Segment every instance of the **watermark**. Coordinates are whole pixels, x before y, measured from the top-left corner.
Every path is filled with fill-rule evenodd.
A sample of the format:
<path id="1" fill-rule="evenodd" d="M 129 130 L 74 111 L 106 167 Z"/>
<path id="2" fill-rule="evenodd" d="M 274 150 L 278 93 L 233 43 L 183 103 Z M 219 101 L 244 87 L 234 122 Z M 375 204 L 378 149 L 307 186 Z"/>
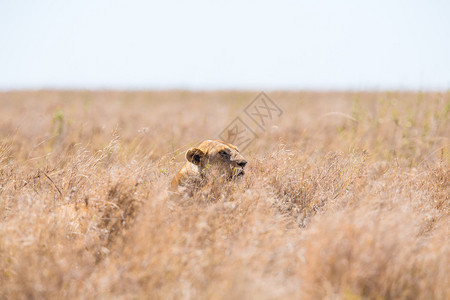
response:
<path id="1" fill-rule="evenodd" d="M 266 129 L 266 124 L 270 123 L 276 118 L 278 118 L 282 115 L 283 111 L 276 105 L 274 101 L 269 98 L 263 91 L 243 110 L 264 132 Z"/>
<path id="2" fill-rule="evenodd" d="M 236 146 L 243 152 L 258 136 L 257 131 L 265 132 L 270 125 L 284 113 L 279 106 L 262 91 L 249 105 L 247 105 L 243 111 L 242 117 L 238 115 L 219 135 L 219 139 Z M 252 122 L 244 122 L 244 115 L 246 118 Z"/>
<path id="3" fill-rule="evenodd" d="M 219 135 L 220 139 L 226 142 L 234 145 L 243 150 L 255 140 L 258 136 L 240 117 L 236 117 Z"/>

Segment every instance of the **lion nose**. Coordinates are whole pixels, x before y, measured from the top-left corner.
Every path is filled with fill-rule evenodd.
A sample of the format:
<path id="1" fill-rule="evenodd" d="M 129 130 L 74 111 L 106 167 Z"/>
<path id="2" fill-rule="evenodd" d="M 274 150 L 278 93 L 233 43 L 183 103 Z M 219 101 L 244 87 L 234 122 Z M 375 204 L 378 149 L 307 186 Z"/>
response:
<path id="1" fill-rule="evenodd" d="M 244 160 L 239 162 L 238 161 L 238 166 L 242 167 L 243 169 L 247 163 L 248 162 Z"/>

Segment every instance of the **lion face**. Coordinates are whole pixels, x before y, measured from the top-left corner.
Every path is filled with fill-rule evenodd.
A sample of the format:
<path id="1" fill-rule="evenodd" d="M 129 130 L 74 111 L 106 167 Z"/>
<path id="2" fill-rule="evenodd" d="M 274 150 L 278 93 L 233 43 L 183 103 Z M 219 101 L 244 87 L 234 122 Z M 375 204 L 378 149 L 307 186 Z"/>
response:
<path id="1" fill-rule="evenodd" d="M 240 154 L 236 146 L 224 142 L 219 140 L 208 140 L 203 142 L 197 147 L 189 149 L 186 154 L 186 159 L 190 162 L 199 167 L 200 170 L 204 176 L 224 177 L 228 179 L 231 179 L 245 175 L 244 169 L 247 163 L 246 159 Z"/>

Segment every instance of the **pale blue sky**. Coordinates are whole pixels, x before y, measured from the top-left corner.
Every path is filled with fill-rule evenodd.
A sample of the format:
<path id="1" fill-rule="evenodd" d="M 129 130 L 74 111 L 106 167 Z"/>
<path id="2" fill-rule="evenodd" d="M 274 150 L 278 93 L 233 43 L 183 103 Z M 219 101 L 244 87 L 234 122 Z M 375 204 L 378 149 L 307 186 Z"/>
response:
<path id="1" fill-rule="evenodd" d="M 236 1 L 232 0 L 216 1 L 134 1 L 76 0 L 42 1 L 0 0 L 0 89 L 40 88 L 183 89 L 251 89 L 261 90 L 284 89 L 450 89 L 450 1 L 335 1 Z"/>

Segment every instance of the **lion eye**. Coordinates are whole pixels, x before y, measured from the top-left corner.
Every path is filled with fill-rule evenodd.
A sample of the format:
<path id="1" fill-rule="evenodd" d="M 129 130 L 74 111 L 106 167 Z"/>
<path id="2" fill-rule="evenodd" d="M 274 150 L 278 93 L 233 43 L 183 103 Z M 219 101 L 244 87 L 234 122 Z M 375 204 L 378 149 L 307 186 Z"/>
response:
<path id="1" fill-rule="evenodd" d="M 223 150 L 222 150 L 218 152 L 220 153 L 219 154 L 224 157 L 227 158 L 231 157 L 229 156 L 231 155 L 227 152 Z"/>

